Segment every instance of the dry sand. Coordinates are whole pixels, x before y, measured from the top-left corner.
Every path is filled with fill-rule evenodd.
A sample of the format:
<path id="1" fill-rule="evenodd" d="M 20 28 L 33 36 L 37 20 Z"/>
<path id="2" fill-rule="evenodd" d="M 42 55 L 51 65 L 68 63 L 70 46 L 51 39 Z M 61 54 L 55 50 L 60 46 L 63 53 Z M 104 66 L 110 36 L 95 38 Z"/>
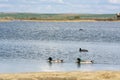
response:
<path id="1" fill-rule="evenodd" d="M 12 21 L 12 20 L 0 19 L 0 22 L 7 22 Z"/>
<path id="2" fill-rule="evenodd" d="M 27 21 L 40 22 L 98 22 L 95 20 L 21 20 L 23 21 Z"/>
<path id="3" fill-rule="evenodd" d="M 24 21 L 37 22 L 98 22 L 98 20 L 18 20 L 20 21 Z M 0 22 L 5 22 L 14 21 L 18 21 L 14 19 L 0 19 Z M 111 22 L 120 22 L 120 20 L 114 20 Z M 101 19 L 101 21 L 102 21 L 102 20 Z M 103 21 L 104 21 L 104 20 L 103 19 Z M 107 20 L 106 19 L 106 21 L 107 21 Z M 109 21 L 109 20 L 108 19 L 108 21 Z"/>
<path id="4" fill-rule="evenodd" d="M 96 22 L 96 20 L 18 20 L 20 21 L 24 21 L 37 22 Z M 0 19 L 0 22 L 5 22 L 14 21 L 18 21 L 13 19 L 11 19 L 13 20 L 9 19 Z"/>
<path id="5" fill-rule="evenodd" d="M 46 72 L 32 73 L 24 73 L 10 74 L 0 74 L 0 80 L 120 80 L 120 71 L 99 71 L 85 72 L 79 71 L 81 72 Z"/>

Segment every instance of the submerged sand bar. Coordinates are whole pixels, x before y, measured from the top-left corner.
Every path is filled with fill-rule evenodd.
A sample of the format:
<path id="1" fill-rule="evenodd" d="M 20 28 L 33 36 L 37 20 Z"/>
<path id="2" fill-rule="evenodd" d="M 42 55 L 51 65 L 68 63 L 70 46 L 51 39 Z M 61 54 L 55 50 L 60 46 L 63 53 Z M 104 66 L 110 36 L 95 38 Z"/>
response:
<path id="1" fill-rule="evenodd" d="M 32 73 L 23 73 L 9 74 L 0 74 L 0 80 L 120 80 L 120 71 L 99 71 L 85 72 L 81 71 L 79 72 L 46 72 Z"/>

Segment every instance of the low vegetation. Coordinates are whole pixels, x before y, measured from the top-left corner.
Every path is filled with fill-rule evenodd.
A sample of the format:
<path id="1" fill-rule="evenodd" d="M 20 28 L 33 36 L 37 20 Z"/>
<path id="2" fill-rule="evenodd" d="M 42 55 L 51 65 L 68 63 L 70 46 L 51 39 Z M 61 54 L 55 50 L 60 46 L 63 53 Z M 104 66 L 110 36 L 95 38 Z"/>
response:
<path id="1" fill-rule="evenodd" d="M 30 13 L 0 13 L 0 19 L 15 20 L 99 20 L 97 21 L 104 20 L 104 21 L 107 20 L 116 20 L 117 19 L 116 14 L 44 14 Z"/>

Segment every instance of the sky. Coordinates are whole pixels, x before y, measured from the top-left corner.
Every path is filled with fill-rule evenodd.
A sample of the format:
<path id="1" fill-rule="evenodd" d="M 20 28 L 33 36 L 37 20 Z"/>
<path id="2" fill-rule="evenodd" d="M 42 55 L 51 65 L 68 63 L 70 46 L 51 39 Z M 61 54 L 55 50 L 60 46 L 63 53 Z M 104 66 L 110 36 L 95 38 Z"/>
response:
<path id="1" fill-rule="evenodd" d="M 0 12 L 18 12 L 22 13 L 20 12 L 27 13 L 90 13 L 105 14 L 109 14 L 116 13 L 120 12 L 120 0 L 0 0 Z"/>

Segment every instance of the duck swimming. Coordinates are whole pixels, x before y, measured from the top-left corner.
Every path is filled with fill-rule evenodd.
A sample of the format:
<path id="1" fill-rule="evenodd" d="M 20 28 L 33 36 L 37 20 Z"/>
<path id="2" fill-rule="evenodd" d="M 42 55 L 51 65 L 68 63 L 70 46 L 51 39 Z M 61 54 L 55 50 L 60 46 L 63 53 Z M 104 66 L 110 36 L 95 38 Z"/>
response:
<path id="1" fill-rule="evenodd" d="M 85 49 L 81 49 L 80 47 L 79 52 L 87 52 L 89 51 Z"/>
<path id="2" fill-rule="evenodd" d="M 54 60 L 51 58 L 53 57 L 49 57 L 48 60 L 48 62 L 60 63 L 63 63 L 63 60 L 58 60 L 60 59 Z"/>
<path id="3" fill-rule="evenodd" d="M 91 60 L 82 60 L 79 58 L 78 57 L 76 63 L 80 63 L 89 64 L 94 62 Z"/>

